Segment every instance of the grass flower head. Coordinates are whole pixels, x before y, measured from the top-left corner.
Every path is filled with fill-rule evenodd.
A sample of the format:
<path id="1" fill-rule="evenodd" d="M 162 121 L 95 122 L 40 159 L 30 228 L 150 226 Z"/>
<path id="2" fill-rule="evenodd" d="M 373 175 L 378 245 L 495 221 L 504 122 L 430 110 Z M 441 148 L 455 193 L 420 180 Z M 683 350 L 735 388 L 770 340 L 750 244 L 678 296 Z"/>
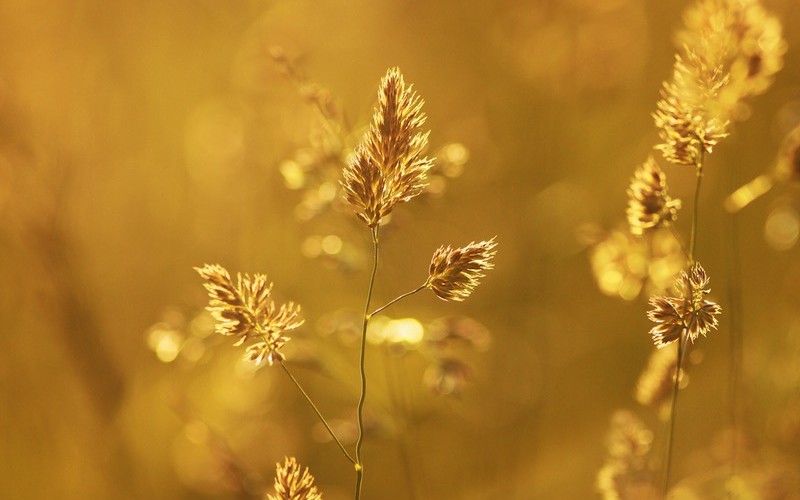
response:
<path id="1" fill-rule="evenodd" d="M 676 281 L 675 287 L 679 297 L 670 297 L 656 296 L 651 298 L 649 302 L 653 308 L 647 313 L 648 319 L 657 324 L 649 331 L 657 348 L 661 348 L 681 338 L 684 332 L 693 343 L 701 334 L 705 336 L 709 331 L 718 328 L 718 316 L 721 312 L 721 306 L 705 298 L 710 291 L 708 287 L 710 281 L 705 271 L 699 263 L 695 263 L 688 272 L 683 270 Z"/>
<path id="2" fill-rule="evenodd" d="M 685 55 L 677 55 L 671 80 L 663 84 L 660 99 L 653 117 L 662 142 L 655 147 L 662 152 L 665 159 L 673 163 L 687 165 L 695 165 L 701 154 L 711 153 L 714 147 L 720 140 L 728 135 L 726 131 L 728 123 L 710 111 L 711 104 L 716 100 L 720 90 L 728 82 L 728 77 L 719 66 L 713 65 L 700 54 L 687 49 Z"/>
<path id="3" fill-rule="evenodd" d="M 426 285 L 440 298 L 447 301 L 462 301 L 468 297 L 479 283 L 479 279 L 483 277 L 485 271 L 493 268 L 492 260 L 496 253 L 496 243 L 494 237 L 489 240 L 477 243 L 473 242 L 463 247 L 453 249 L 449 246 L 442 246 L 436 250 L 432 258 L 429 269 L 429 275 Z"/>
<path id="4" fill-rule="evenodd" d="M 423 101 L 413 89 L 412 85 L 407 86 L 398 68 L 390 68 L 380 85 L 378 106 L 375 110 L 370 129 L 345 168 L 341 182 L 346 200 L 354 209 L 358 217 L 370 227 L 376 227 L 392 210 L 399 203 L 408 201 L 422 192 L 427 185 L 427 173 L 434 163 L 424 155 L 428 142 L 428 133 L 420 130 L 426 119 L 422 109 Z"/>
<path id="5" fill-rule="evenodd" d="M 283 333 L 301 326 L 304 322 L 300 317 L 301 307 L 291 302 L 278 307 L 271 298 L 272 285 L 264 274 L 238 274 L 236 282 L 232 280 L 227 270 L 221 266 L 207 264 L 196 270 L 205 281 L 204 286 L 208 292 L 210 299 L 208 309 L 217 321 L 215 329 L 220 335 L 240 337 L 234 345 L 238 346 L 253 337 L 260 341 L 247 348 L 246 357 L 260 364 L 266 359 L 270 364 L 284 358 L 280 351 L 288 339 Z"/>
<path id="6" fill-rule="evenodd" d="M 677 218 L 677 212 L 681 206 L 681 201 L 670 198 L 667 194 L 666 176 L 652 157 L 651 157 L 636 170 L 628 191 L 629 198 L 627 216 L 632 234 L 639 236 L 645 232 L 663 226 L 667 226 Z"/>
<path id="7" fill-rule="evenodd" d="M 277 464 L 274 486 L 277 495 L 267 494 L 267 500 L 322 500 L 322 496 L 314 485 L 314 478 L 306 467 L 303 471 L 294 457 L 287 457 L 283 464 Z"/>

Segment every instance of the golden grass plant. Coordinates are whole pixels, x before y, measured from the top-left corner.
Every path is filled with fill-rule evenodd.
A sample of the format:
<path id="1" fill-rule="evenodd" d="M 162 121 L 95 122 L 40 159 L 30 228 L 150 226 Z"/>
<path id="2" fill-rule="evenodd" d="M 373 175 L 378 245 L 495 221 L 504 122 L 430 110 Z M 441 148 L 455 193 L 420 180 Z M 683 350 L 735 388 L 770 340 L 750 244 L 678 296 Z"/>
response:
<path id="1" fill-rule="evenodd" d="M 307 401 L 346 459 L 353 465 L 356 475 L 354 499 L 361 498 L 365 471 L 363 448 L 365 437 L 364 411 L 367 398 L 366 347 L 368 326 L 372 317 L 402 299 L 428 288 L 444 301 L 463 301 L 471 294 L 487 270 L 492 269 L 496 245 L 495 238 L 459 247 L 441 246 L 432 256 L 427 277 L 420 286 L 395 298 L 373 310 L 372 301 L 379 260 L 380 229 L 395 208 L 421 194 L 428 184 L 427 174 L 434 162 L 426 156 L 429 132 L 421 130 L 427 117 L 422 110 L 423 102 L 411 85 L 407 85 L 399 69 L 391 67 L 379 84 L 378 100 L 371 125 L 344 168 L 341 181 L 344 198 L 359 220 L 367 226 L 371 237 L 373 258 L 363 312 L 359 351 L 360 393 L 357 404 L 358 436 L 353 454 L 347 449 L 313 400 L 290 370 L 281 349 L 290 339 L 289 333 L 303 324 L 300 306 L 290 302 L 279 306 L 271 299 L 272 285 L 265 274 L 239 274 L 234 281 L 226 269 L 216 264 L 196 268 L 210 297 L 208 309 L 216 321 L 216 332 L 222 335 L 237 337 L 236 346 L 246 345 L 244 357 L 255 364 L 278 364 Z M 294 458 L 287 458 L 283 465 L 278 465 L 275 482 L 276 496 L 269 495 L 269 499 L 290 500 L 313 500 L 321 498 L 307 469 L 302 472 Z M 334 113 L 325 98 L 312 99 L 328 121 Z M 285 56 L 274 52 L 272 57 L 281 62 Z"/>
<path id="2" fill-rule="evenodd" d="M 667 416 L 665 453 L 661 464 L 662 482 L 660 495 L 666 499 L 670 490 L 677 403 L 686 352 L 699 337 L 717 329 L 723 308 L 708 298 L 710 279 L 698 256 L 697 237 L 702 228 L 700 217 L 701 186 L 709 155 L 727 135 L 732 122 L 746 116 L 747 98 L 765 91 L 780 68 L 785 47 L 779 22 L 763 8 L 758 0 L 698 0 L 685 14 L 685 27 L 677 34 L 682 47 L 676 55 L 671 78 L 663 84 L 653 117 L 660 141 L 654 148 L 679 171 L 691 169 L 695 176 L 688 242 L 683 248 L 686 264 L 674 280 L 671 293 L 650 296 L 647 318 L 655 324 L 649 332 L 657 349 L 637 385 L 635 397 L 638 402 Z M 631 417 L 617 415 L 613 420 L 608 462 L 598 475 L 597 487 L 607 499 L 655 497 L 658 491 L 643 473 L 651 467 L 643 458 L 651 449 L 634 446 L 644 424 Z M 628 190 L 627 218 L 632 236 L 642 238 L 662 227 L 669 227 L 679 239 L 674 226 L 682 202 L 667 195 L 666 174 L 651 156 L 635 172 Z M 730 197 L 726 206 L 733 211 L 747 204 L 773 177 L 758 179 Z M 628 448 L 621 454 L 614 442 L 627 442 Z M 794 153 L 783 153 L 781 158 L 796 157 Z M 792 164 L 792 160 L 783 159 L 781 165 Z M 786 144 L 785 151 L 798 149 Z M 740 368 L 732 361 L 733 371 Z"/>

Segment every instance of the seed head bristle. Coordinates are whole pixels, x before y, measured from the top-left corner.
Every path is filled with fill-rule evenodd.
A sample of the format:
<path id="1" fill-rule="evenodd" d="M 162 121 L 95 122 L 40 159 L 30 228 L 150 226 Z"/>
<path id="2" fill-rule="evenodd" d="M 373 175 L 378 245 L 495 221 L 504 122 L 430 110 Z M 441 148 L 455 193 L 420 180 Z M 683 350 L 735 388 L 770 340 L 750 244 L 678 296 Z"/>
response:
<path id="1" fill-rule="evenodd" d="M 272 285 L 264 274 L 238 274 L 235 284 L 226 269 L 219 265 L 206 265 L 195 269 L 205 281 L 204 286 L 208 292 L 210 299 L 207 309 L 217 321 L 215 328 L 216 332 L 222 335 L 239 337 L 234 345 L 239 346 L 251 338 L 257 338 L 259 342 L 249 347 L 245 356 L 260 363 L 266 358 L 270 363 L 283 358 L 280 350 L 288 339 L 283 333 L 297 328 L 303 324 L 300 306 L 291 302 L 277 307 L 271 297 Z"/>
<path id="2" fill-rule="evenodd" d="M 666 176 L 652 157 L 651 157 L 636 170 L 628 190 L 629 199 L 627 212 L 627 216 L 632 234 L 639 236 L 650 230 L 663 226 L 667 226 L 677 218 L 677 212 L 681 206 L 680 200 L 670 198 L 667 194 Z"/>
<path id="3" fill-rule="evenodd" d="M 662 142 L 656 146 L 667 161 L 678 164 L 695 165 L 700 155 L 710 153 L 719 140 L 727 136 L 727 121 L 723 120 L 712 111 L 712 103 L 717 98 L 720 89 L 729 79 L 720 66 L 713 66 L 699 54 L 686 48 L 684 56 L 677 54 L 671 81 L 664 82 L 660 99 L 653 117 Z"/>
<path id="4" fill-rule="evenodd" d="M 448 301 L 462 301 L 470 295 L 483 276 L 485 271 L 493 268 L 492 259 L 496 254 L 496 247 L 495 236 L 489 240 L 477 243 L 473 242 L 463 247 L 453 249 L 449 246 L 442 246 L 434 252 L 429 268 L 429 277 L 426 284 L 439 298 Z"/>
<path id="5" fill-rule="evenodd" d="M 412 85 L 406 86 L 404 79 L 398 68 L 390 68 L 381 83 L 378 95 L 378 104 L 373 115 L 371 127 L 351 158 L 344 170 L 342 185 L 347 202 L 352 206 L 359 218 L 371 227 L 377 226 L 385 216 L 389 214 L 398 203 L 406 202 L 421 193 L 427 185 L 427 173 L 433 164 L 433 160 L 424 156 L 428 141 L 428 133 L 419 131 L 425 122 L 426 117 L 422 110 L 423 101 L 415 92 Z"/>
<path id="6" fill-rule="evenodd" d="M 649 302 L 652 308 L 647 314 L 648 318 L 656 324 L 649 332 L 657 348 L 661 348 L 681 338 L 684 332 L 693 343 L 701 334 L 705 336 L 710 331 L 718 327 L 718 316 L 721 312 L 721 306 L 705 298 L 710 291 L 708 285 L 710 280 L 702 267 L 699 263 L 695 263 L 688 272 L 683 270 L 675 282 L 675 287 L 678 297 L 669 297 L 657 296 L 651 297 Z"/>
<path id="7" fill-rule="evenodd" d="M 322 496 L 314 484 L 314 478 L 307 467 L 303 471 L 294 457 L 287 457 L 283 464 L 276 464 L 276 475 L 274 481 L 275 495 L 270 494 L 266 495 L 268 500 L 322 500 Z"/>
<path id="8" fill-rule="evenodd" d="M 726 66 L 730 76 L 729 83 L 721 89 L 718 102 L 719 112 L 724 115 L 748 115 L 737 112 L 746 98 L 763 93 L 771 85 L 775 75 L 782 67 L 787 45 L 783 37 L 781 24 L 777 18 L 768 13 L 759 0 L 701 0 L 688 9 L 684 17 L 686 28 L 678 36 L 679 40 L 694 50 L 702 50 L 708 57 Z"/>

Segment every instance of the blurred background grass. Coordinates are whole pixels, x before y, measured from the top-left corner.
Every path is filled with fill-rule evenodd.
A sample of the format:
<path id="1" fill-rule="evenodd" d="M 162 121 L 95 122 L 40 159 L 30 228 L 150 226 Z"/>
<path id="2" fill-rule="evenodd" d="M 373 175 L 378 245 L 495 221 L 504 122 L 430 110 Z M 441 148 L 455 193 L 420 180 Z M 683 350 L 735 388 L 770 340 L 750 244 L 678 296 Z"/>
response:
<path id="1" fill-rule="evenodd" d="M 242 367 L 231 343 L 208 335 L 204 292 L 191 266 L 217 261 L 233 271 L 268 272 L 280 298 L 301 302 L 308 322 L 288 353 L 298 375 L 345 434 L 351 429 L 357 393 L 357 349 L 342 317 L 360 309 L 367 281 L 368 235 L 352 215 L 334 208 L 312 218 L 297 206 L 330 188 L 286 179 L 319 123 L 313 110 L 269 57 L 270 46 L 281 45 L 303 74 L 331 92 L 356 135 L 369 120 L 379 78 L 396 64 L 425 100 L 433 149 L 452 143 L 470 159 L 446 179 L 446 189 L 399 208 L 385 237 L 375 302 L 380 304 L 422 282 L 433 249 L 499 235 L 496 268 L 464 304 L 446 304 L 430 296 L 416 296 L 388 311 L 389 316 L 415 318 L 424 326 L 443 316 L 470 316 L 492 333 L 489 347 L 463 353 L 474 373 L 459 395 L 433 395 L 423 386 L 430 361 L 414 347 L 373 346 L 369 352 L 371 429 L 365 449 L 367 498 L 495 498 L 586 498 L 593 495 L 595 474 L 605 458 L 604 437 L 613 410 L 636 405 L 630 395 L 651 351 L 644 296 L 628 302 L 601 294 L 592 275 L 584 233 L 614 229 L 623 219 L 627 181 L 657 140 L 651 117 L 662 79 L 669 78 L 683 3 L 628 0 L 511 1 L 146 1 L 132 2 L 0 0 L 0 350 L 0 492 L 7 498 L 251 498 L 270 482 L 274 463 L 289 454 L 311 467 L 328 499 L 348 498 L 355 477 L 331 443 L 321 444 L 312 414 L 279 371 L 265 369 L 255 374 Z M 800 446 L 800 264 L 797 241 L 798 187 L 781 186 L 737 215 L 741 238 L 744 350 L 744 411 L 751 447 L 771 463 L 797 465 Z M 791 0 L 771 0 L 765 5 L 782 20 L 789 49 L 773 89 L 753 102 L 752 114 L 716 149 L 706 169 L 698 247 L 718 302 L 728 311 L 726 264 L 730 255 L 722 199 L 737 185 L 770 168 L 783 135 L 800 120 L 800 22 Z M 724 316 L 720 330 L 700 345 L 703 357 L 681 398 L 677 429 L 675 477 L 683 478 L 713 470 L 715 435 L 729 423 L 729 327 Z M 672 194 L 689 204 L 694 177 L 675 167 L 666 167 Z M 764 226 L 777 211 L 787 215 L 776 236 Z M 688 235 L 686 215 L 677 228 Z"/>

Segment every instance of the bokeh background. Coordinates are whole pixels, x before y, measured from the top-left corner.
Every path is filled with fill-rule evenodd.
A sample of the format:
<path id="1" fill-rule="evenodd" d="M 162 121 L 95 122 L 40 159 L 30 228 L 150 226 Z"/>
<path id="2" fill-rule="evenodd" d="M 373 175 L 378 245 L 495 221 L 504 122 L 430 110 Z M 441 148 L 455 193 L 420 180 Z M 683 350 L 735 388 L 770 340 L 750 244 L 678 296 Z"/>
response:
<path id="1" fill-rule="evenodd" d="M 658 141 L 651 117 L 662 81 L 670 76 L 684 1 L 613 0 L 519 1 L 190 1 L 2 0 L 0 6 L 0 474 L 2 498 L 204 499 L 257 498 L 271 484 L 274 464 L 288 454 L 311 468 L 326 499 L 350 498 L 355 475 L 280 370 L 247 366 L 229 340 L 212 334 L 204 290 L 192 266 L 218 262 L 232 271 L 269 273 L 278 299 L 302 303 L 306 324 L 286 347 L 289 365 L 350 444 L 358 393 L 357 340 L 353 326 L 366 294 L 369 234 L 337 198 L 337 170 L 369 120 L 379 80 L 389 66 L 398 66 L 425 100 L 433 152 L 440 160 L 430 192 L 397 209 L 383 235 L 376 305 L 422 283 L 434 248 L 498 236 L 496 266 L 466 303 L 450 304 L 424 293 L 393 306 L 370 335 L 366 498 L 513 499 L 596 497 L 595 476 L 605 461 L 608 420 L 620 407 L 639 411 L 658 437 L 664 426 L 632 399 L 635 383 L 653 349 L 645 316 L 647 291 L 630 284 L 619 296 L 618 276 L 598 281 L 591 263 L 598 244 L 623 225 L 628 179 Z M 800 498 L 800 271 L 798 185 L 781 184 L 730 219 L 722 203 L 731 190 L 772 167 L 783 136 L 800 121 L 800 20 L 793 0 L 764 1 L 782 23 L 789 51 L 772 89 L 752 101 L 749 119 L 736 124 L 708 161 L 702 195 L 698 251 L 712 279 L 713 296 L 725 310 L 719 330 L 698 344 L 677 415 L 674 479 L 711 497 L 722 494 L 727 461 L 724 436 L 737 414 L 741 466 L 763 498 Z M 689 208 L 694 178 L 689 171 L 667 166 L 671 193 Z M 741 377 L 731 385 L 731 315 L 743 332 Z M 741 307 L 732 307 L 730 289 L 741 287 Z M 732 262 L 740 262 L 741 280 L 732 280 Z M 688 238 L 688 215 L 675 228 Z"/>

